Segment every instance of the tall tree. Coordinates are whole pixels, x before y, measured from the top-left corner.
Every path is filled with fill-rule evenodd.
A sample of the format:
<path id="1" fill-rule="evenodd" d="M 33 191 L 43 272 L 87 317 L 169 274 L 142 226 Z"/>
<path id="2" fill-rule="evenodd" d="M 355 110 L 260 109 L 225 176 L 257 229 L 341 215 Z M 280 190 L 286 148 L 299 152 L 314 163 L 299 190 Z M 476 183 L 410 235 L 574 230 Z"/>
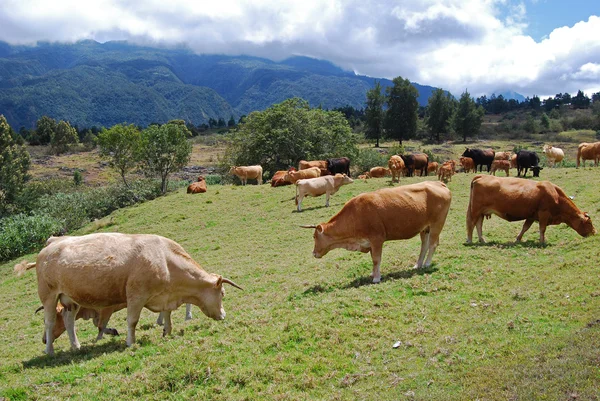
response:
<path id="1" fill-rule="evenodd" d="M 380 82 L 375 80 L 375 87 L 369 90 L 366 95 L 367 97 L 365 113 L 366 119 L 366 129 L 365 134 L 367 138 L 376 139 L 376 147 L 379 147 L 379 141 L 382 136 L 383 132 L 384 115 L 383 106 L 385 101 L 385 97 L 382 92 Z"/>
<path id="2" fill-rule="evenodd" d="M 52 151 L 56 154 L 60 154 L 65 152 L 69 149 L 70 145 L 79 143 L 79 138 L 76 130 L 71 126 L 69 122 L 61 121 L 57 124 L 55 132 L 52 134 L 50 142 Z"/>
<path id="3" fill-rule="evenodd" d="M 477 106 L 467 90 L 461 96 L 452 118 L 452 126 L 457 134 L 463 137 L 463 142 L 466 142 L 466 138 L 474 136 L 478 133 L 482 123 L 485 111 L 482 106 Z"/>
<path id="4" fill-rule="evenodd" d="M 33 136 L 30 140 L 31 144 L 47 145 L 50 143 L 52 136 L 56 130 L 57 124 L 55 120 L 47 116 L 42 116 L 36 123 L 36 128 Z"/>
<path id="5" fill-rule="evenodd" d="M 128 125 L 122 124 L 118 124 L 107 130 L 105 128 L 98 136 L 98 143 L 100 147 L 100 152 L 103 157 L 109 158 L 109 165 L 119 173 L 126 187 L 129 187 L 126 178 L 126 174 L 138 164 L 138 158 L 141 139 L 141 135 L 140 131 L 134 124 Z"/>
<path id="6" fill-rule="evenodd" d="M 403 139 L 409 139 L 415 136 L 417 128 L 418 110 L 419 105 L 417 99 L 419 95 L 417 90 L 408 79 L 404 79 L 400 77 L 393 78 L 393 86 L 386 88 L 387 102 L 388 108 L 386 114 L 386 120 L 385 125 L 391 137 L 398 140 L 401 146 Z"/>
<path id="7" fill-rule="evenodd" d="M 581 90 L 579 90 L 576 96 L 571 99 L 572 104 L 574 108 L 582 109 L 587 108 L 588 108 L 590 104 L 590 100 L 588 96 L 584 94 Z"/>
<path id="8" fill-rule="evenodd" d="M 445 93 L 443 89 L 438 88 L 433 92 L 428 101 L 426 117 L 426 124 L 429 129 L 435 136 L 437 142 L 440 142 L 440 134 L 443 133 L 448 132 L 450 123 L 450 119 L 453 113 L 455 100 L 453 98 L 449 93 Z"/>
<path id="9" fill-rule="evenodd" d="M 24 184 L 28 178 L 28 170 L 30 166 L 30 157 L 25 147 L 16 143 L 12 130 L 4 116 L 0 114 L 0 217 L 6 214 L 14 200 L 15 196 L 22 190 Z"/>

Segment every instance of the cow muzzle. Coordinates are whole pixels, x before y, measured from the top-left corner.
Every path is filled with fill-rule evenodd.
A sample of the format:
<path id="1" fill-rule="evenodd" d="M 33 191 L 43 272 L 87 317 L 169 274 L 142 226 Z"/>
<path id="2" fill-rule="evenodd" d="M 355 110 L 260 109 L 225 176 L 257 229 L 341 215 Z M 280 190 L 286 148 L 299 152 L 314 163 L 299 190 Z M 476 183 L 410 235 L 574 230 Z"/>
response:
<path id="1" fill-rule="evenodd" d="M 316 258 L 321 258 L 322 256 L 323 255 L 315 251 L 313 251 L 313 256 Z"/>

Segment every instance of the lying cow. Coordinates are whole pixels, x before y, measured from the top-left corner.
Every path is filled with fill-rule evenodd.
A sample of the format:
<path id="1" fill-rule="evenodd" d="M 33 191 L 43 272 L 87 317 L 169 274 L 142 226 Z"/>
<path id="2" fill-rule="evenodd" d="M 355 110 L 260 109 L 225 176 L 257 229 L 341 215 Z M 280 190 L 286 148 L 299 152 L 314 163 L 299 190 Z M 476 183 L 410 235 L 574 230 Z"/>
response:
<path id="1" fill-rule="evenodd" d="M 546 156 L 547 163 L 550 167 L 554 167 L 555 163 L 560 163 L 564 158 L 564 151 L 560 148 L 555 147 L 551 145 L 544 145 L 543 150 L 543 152 Z"/>
<path id="2" fill-rule="evenodd" d="M 579 168 L 580 164 L 580 160 L 583 160 L 583 165 L 585 168 L 585 160 L 593 160 L 595 166 L 598 166 L 600 159 L 600 142 L 595 142 L 593 143 L 582 143 L 578 145 L 578 149 L 576 167 Z"/>
<path id="3" fill-rule="evenodd" d="M 444 183 L 427 181 L 415 184 L 383 189 L 358 195 L 347 202 L 341 210 L 326 223 L 301 227 L 308 228 L 315 228 L 313 257 L 321 258 L 334 248 L 342 248 L 353 251 L 370 252 L 373 263 L 372 279 L 375 284 L 381 281 L 380 267 L 383 243 L 392 240 L 410 239 L 420 233 L 421 241 L 421 250 L 415 268 L 420 268 L 425 260 L 424 267 L 430 266 L 433 255 L 439 242 L 439 236 L 443 228 L 451 204 L 451 193 Z"/>
<path id="4" fill-rule="evenodd" d="M 510 162 L 509 160 L 502 159 L 498 159 L 493 161 L 491 168 L 491 172 L 489 172 L 495 176 L 496 172 L 496 171 L 501 170 L 505 172 L 507 177 L 509 176 Z"/>
<path id="5" fill-rule="evenodd" d="M 369 178 L 380 178 L 388 176 L 392 175 L 391 174 L 390 170 L 384 167 L 372 167 L 368 173 Z"/>
<path id="6" fill-rule="evenodd" d="M 206 182 L 204 177 L 203 176 L 199 176 L 196 182 L 193 183 L 188 186 L 187 191 L 188 194 L 205 193 L 207 190 Z"/>
<path id="7" fill-rule="evenodd" d="M 342 185 L 350 184 L 353 183 L 353 179 L 344 174 L 337 174 L 334 176 L 325 176 L 309 179 L 300 180 L 296 182 L 296 196 L 295 198 L 298 212 L 302 211 L 301 203 L 305 196 L 311 196 L 316 197 L 325 194 L 326 196 L 326 207 L 329 207 L 329 200 L 331 195 L 336 193 Z"/>
<path id="8" fill-rule="evenodd" d="M 536 152 L 529 151 L 525 150 L 522 150 L 517 153 L 517 178 L 523 170 L 524 174 L 523 177 L 525 177 L 527 173 L 528 168 L 531 168 L 534 177 L 539 177 L 539 172 L 544 169 L 539 166 L 539 157 Z"/>
<path id="9" fill-rule="evenodd" d="M 391 156 L 388 162 L 388 168 L 390 169 L 392 177 L 392 183 L 396 181 L 396 176 L 397 178 L 398 183 L 400 179 L 400 176 L 405 168 L 405 165 L 403 160 L 400 156 L 396 155 L 392 155 L 394 156 Z"/>
<path id="10" fill-rule="evenodd" d="M 143 307 L 155 312 L 165 312 L 165 336 L 172 332 L 170 313 L 185 302 L 199 306 L 205 315 L 216 320 L 225 319 L 225 312 L 222 306 L 224 291 L 223 284 L 227 283 L 239 288 L 235 283 L 216 274 L 207 273 L 176 242 L 161 236 L 145 234 L 132 235 L 117 233 L 97 233 L 83 236 L 67 236 L 49 240 L 46 247 L 41 250 L 35 263 L 22 262 L 16 265 L 14 270 L 19 275 L 36 266 L 38 285 L 38 294 L 44 308 L 46 340 L 46 354 L 53 354 L 54 328 L 56 321 L 56 309 L 58 300 L 64 307 L 63 316 L 66 329 L 73 349 L 79 349 L 80 345 L 75 332 L 74 322 L 80 307 L 98 310 L 127 304 L 127 346 L 135 344 L 135 329 Z"/>
<path id="11" fill-rule="evenodd" d="M 252 166 L 235 166 L 231 167 L 229 173 L 238 177 L 241 181 L 242 185 L 246 185 L 248 179 L 256 179 L 258 184 L 258 185 L 262 185 L 262 180 L 263 170 L 260 165 L 256 165 Z"/>
<path id="12" fill-rule="evenodd" d="M 310 167 L 310 168 L 297 171 L 290 171 L 284 176 L 284 180 L 288 181 L 294 184 L 299 180 L 304 179 L 316 178 L 321 176 L 321 170 L 317 167 Z"/>
<path id="13" fill-rule="evenodd" d="M 293 167 L 292 167 L 288 170 L 276 171 L 271 180 L 271 187 L 276 187 L 290 185 L 293 183 L 290 181 L 285 179 L 285 177 L 288 173 L 290 171 L 295 171 L 297 170 Z"/>
<path id="14" fill-rule="evenodd" d="M 471 181 L 470 199 L 467 211 L 466 225 L 467 229 L 467 244 L 472 242 L 473 227 L 477 227 L 479 242 L 485 242 L 482 233 L 482 226 L 484 217 L 489 217 L 494 214 L 507 221 L 514 221 L 525 220 L 523 227 L 516 239 L 517 242 L 521 241 L 523 235 L 530 227 L 534 221 L 539 221 L 540 237 L 540 242 L 545 243 L 545 231 L 548 225 L 567 224 L 583 237 L 597 233 L 588 214 L 581 212 L 560 187 L 548 181 L 532 181 L 509 177 L 505 178 L 479 175 Z"/>

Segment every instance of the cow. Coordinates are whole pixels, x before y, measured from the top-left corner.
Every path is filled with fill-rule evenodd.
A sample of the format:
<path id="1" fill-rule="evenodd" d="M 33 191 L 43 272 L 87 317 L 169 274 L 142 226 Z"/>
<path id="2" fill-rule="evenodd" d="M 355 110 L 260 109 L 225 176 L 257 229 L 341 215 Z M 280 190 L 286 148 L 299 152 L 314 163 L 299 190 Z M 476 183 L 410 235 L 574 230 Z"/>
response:
<path id="1" fill-rule="evenodd" d="M 207 190 L 206 182 L 204 177 L 203 176 L 199 176 L 196 182 L 193 183 L 188 186 L 187 191 L 188 194 L 205 193 Z"/>
<path id="2" fill-rule="evenodd" d="M 543 168 L 539 166 L 539 157 L 536 152 L 529 151 L 525 150 L 522 150 L 517 153 L 517 178 L 523 170 L 524 176 L 525 178 L 528 168 L 532 168 L 531 169 L 533 173 L 533 177 L 539 177 L 539 173 Z"/>
<path id="3" fill-rule="evenodd" d="M 331 175 L 340 174 L 345 174 L 350 178 L 350 159 L 346 157 L 340 158 L 331 158 L 326 160 L 327 164 L 327 169 Z"/>
<path id="4" fill-rule="evenodd" d="M 510 162 L 511 161 L 503 159 L 499 159 L 493 161 L 490 174 L 492 174 L 495 176 L 497 170 L 501 170 L 505 171 L 507 177 L 509 176 Z"/>
<path id="5" fill-rule="evenodd" d="M 593 143 L 582 143 L 578 145 L 577 159 L 576 166 L 578 169 L 580 165 L 580 160 L 583 160 L 583 165 L 585 168 L 585 160 L 594 160 L 594 165 L 597 166 L 600 161 L 600 142 L 595 142 Z"/>
<path id="6" fill-rule="evenodd" d="M 392 183 L 395 182 L 397 176 L 398 180 L 399 183 L 400 179 L 400 175 L 403 170 L 404 170 L 405 166 L 403 159 L 399 156 L 398 155 L 395 155 L 391 156 L 388 162 L 388 166 L 391 172 L 392 176 Z"/>
<path id="7" fill-rule="evenodd" d="M 511 152 L 510 151 L 507 151 L 503 152 L 495 152 L 494 156 L 494 160 L 510 160 L 511 154 Z"/>
<path id="8" fill-rule="evenodd" d="M 403 160 L 405 165 L 408 170 L 408 177 L 412 177 L 415 170 L 421 170 L 421 176 L 427 176 L 427 170 L 429 162 L 428 154 L 418 153 L 420 154 L 400 155 Z"/>
<path id="9" fill-rule="evenodd" d="M 557 225 L 564 222 L 584 238 L 597 232 L 588 214 L 580 211 L 573 202 L 560 187 L 548 181 L 532 181 L 509 177 L 497 177 L 486 175 L 478 175 L 471 181 L 470 198 L 467 213 L 466 223 L 467 229 L 467 244 L 472 242 L 473 227 L 477 227 L 479 242 L 485 242 L 482 233 L 482 225 L 484 217 L 489 218 L 492 213 L 507 221 L 515 221 L 526 220 L 515 241 L 520 242 L 524 234 L 530 227 L 534 221 L 539 221 L 540 239 L 541 244 L 545 242 L 545 231 L 548 225 Z"/>
<path id="10" fill-rule="evenodd" d="M 351 251 L 370 252 L 373 264 L 372 280 L 374 284 L 381 281 L 380 267 L 383 243 L 387 241 L 408 239 L 420 234 L 421 240 L 421 252 L 414 268 L 429 267 L 434 253 L 439 243 L 439 236 L 444 226 L 451 202 L 451 193 L 444 183 L 436 181 L 427 181 L 419 183 L 363 193 L 353 198 L 345 204 L 343 208 L 326 223 L 301 226 L 305 228 L 315 228 L 313 257 L 322 258 L 332 249 L 343 248 Z M 423 264 L 427 252 L 427 258 Z"/>
<path id="11" fill-rule="evenodd" d="M 316 197 L 325 194 L 326 196 L 326 207 L 329 207 L 329 202 L 330 196 L 336 193 L 342 185 L 350 184 L 353 183 L 353 179 L 344 174 L 337 174 L 334 176 L 325 176 L 309 179 L 300 180 L 296 182 L 296 196 L 295 198 L 298 212 L 302 211 L 301 203 L 305 196 L 311 196 Z"/>
<path id="12" fill-rule="evenodd" d="M 465 152 L 461 155 L 464 157 L 469 157 L 473 160 L 475 167 L 476 172 L 479 165 L 479 171 L 482 172 L 483 165 L 487 165 L 487 170 L 489 173 L 491 169 L 491 165 L 493 161 L 495 156 L 495 152 L 491 149 L 484 149 L 486 150 L 478 149 L 474 149 L 466 148 Z"/>
<path id="13" fill-rule="evenodd" d="M 560 163 L 564 158 L 564 153 L 562 149 L 560 148 L 555 147 L 551 145 L 544 145 L 543 150 L 543 152 L 546 156 L 547 163 L 550 167 L 554 167 L 555 163 Z"/>
<path id="14" fill-rule="evenodd" d="M 290 185 L 293 183 L 290 181 L 285 179 L 286 173 L 287 175 L 289 171 L 295 171 L 297 170 L 293 167 L 292 167 L 288 170 L 286 170 L 276 171 L 271 180 L 271 187 L 278 187 L 283 186 Z"/>
<path id="15" fill-rule="evenodd" d="M 361 179 L 365 181 L 366 183 L 366 180 L 370 178 L 369 173 L 367 172 L 358 176 L 358 179 Z"/>
<path id="16" fill-rule="evenodd" d="M 510 162 L 510 168 L 516 169 L 517 167 L 517 154 L 515 153 L 511 155 Z"/>
<path id="17" fill-rule="evenodd" d="M 317 167 L 322 170 L 327 170 L 327 161 L 325 160 L 320 160 L 310 161 L 300 160 L 298 170 L 302 170 L 307 169 L 311 167 Z"/>
<path id="18" fill-rule="evenodd" d="M 15 273 L 22 275 L 27 269 L 36 268 L 38 285 L 38 294 L 44 308 L 46 340 L 46 354 L 54 354 L 53 333 L 56 320 L 56 309 L 58 301 L 64 306 L 63 317 L 72 348 L 79 349 L 80 345 L 75 332 L 74 323 L 79 308 L 101 309 L 126 304 L 128 331 L 126 343 L 128 347 L 135 343 L 135 330 L 143 307 L 155 312 L 165 312 L 165 325 L 163 336 L 171 333 L 171 312 L 184 302 L 199 306 L 205 315 L 218 321 L 225 318 L 222 300 L 224 293 L 223 283 L 239 288 L 237 284 L 217 274 L 208 273 L 186 253 L 180 245 L 170 239 L 156 235 L 146 234 L 97 233 L 82 236 L 67 236 L 56 239 L 51 238 L 40 252 L 35 263 L 21 262 L 14 267 Z"/>
<path id="19" fill-rule="evenodd" d="M 230 174 L 238 176 L 242 183 L 242 185 L 246 185 L 248 179 L 256 179 L 258 184 L 258 185 L 262 185 L 262 180 L 263 170 L 260 165 L 256 165 L 252 166 L 232 166 L 229 172 Z"/>
<path id="20" fill-rule="evenodd" d="M 370 179 L 371 178 L 380 178 L 385 177 L 391 175 L 391 174 L 390 170 L 384 167 L 373 167 L 373 169 L 372 167 L 368 173 Z"/>
<path id="21" fill-rule="evenodd" d="M 460 157 L 460 163 L 462 166 L 465 173 L 469 173 L 472 169 L 474 173 L 475 172 L 475 168 L 473 160 L 469 157 Z"/>
<path id="22" fill-rule="evenodd" d="M 452 176 L 453 176 L 454 172 L 453 164 L 449 162 L 444 162 L 438 171 L 438 180 L 446 183 L 451 180 Z"/>
<path id="23" fill-rule="evenodd" d="M 294 184 L 299 180 L 304 179 L 316 178 L 321 176 L 321 170 L 317 167 L 312 167 L 303 170 L 295 171 L 290 171 L 284 176 L 284 180 L 288 181 Z"/>
<path id="24" fill-rule="evenodd" d="M 427 170 L 427 174 L 432 173 L 435 175 L 439 174 L 438 173 L 439 165 L 437 162 L 430 162 L 428 165 Z"/>

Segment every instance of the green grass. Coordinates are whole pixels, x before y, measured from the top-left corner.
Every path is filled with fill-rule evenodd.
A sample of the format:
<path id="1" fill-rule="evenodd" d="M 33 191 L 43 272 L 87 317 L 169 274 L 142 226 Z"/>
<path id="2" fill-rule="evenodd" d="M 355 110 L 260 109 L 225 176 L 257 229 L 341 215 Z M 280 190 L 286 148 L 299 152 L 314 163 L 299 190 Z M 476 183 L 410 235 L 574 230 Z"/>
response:
<path id="1" fill-rule="evenodd" d="M 33 313 L 39 304 L 34 271 L 17 278 L 11 272 L 16 260 L 0 266 L 0 398 L 15 399 L 150 399 L 281 400 L 416 399 L 420 400 L 597 399 L 600 386 L 600 236 L 582 238 L 565 225 L 552 226 L 546 231 L 547 245 L 540 247 L 535 223 L 519 245 L 512 243 L 522 225 L 493 218 L 484 222 L 485 245 L 465 246 L 465 216 L 471 175 L 459 174 L 449 184 L 454 199 L 432 267 L 425 270 L 412 270 L 419 250 L 418 238 L 384 244 L 381 285 L 370 284 L 371 256 L 337 249 L 320 259 L 312 258 L 312 231 L 297 227 L 326 221 L 353 196 L 389 185 L 389 178 L 358 181 L 339 190 L 325 209 L 325 198 L 306 198 L 303 213 L 296 213 L 292 199 L 294 187 L 245 186 L 209 186 L 207 194 L 189 195 L 182 191 L 120 211 L 83 229 L 79 232 L 111 231 L 160 234 L 178 241 L 207 271 L 223 274 L 245 288 L 245 292 L 228 287 L 224 304 L 228 318 L 220 322 L 210 320 L 194 307 L 194 319 L 184 323 L 184 307 L 173 314 L 174 336 L 162 339 L 162 329 L 154 325 L 156 315 L 145 310 L 138 326 L 138 344 L 125 348 L 126 323 L 124 310 L 113 316 L 110 326 L 118 329 L 122 336 L 93 343 L 97 332 L 90 321 L 77 321 L 82 350 L 71 352 L 66 334 L 56 341 L 56 356 L 45 357 L 41 341 L 43 317 Z M 542 176 L 561 186 L 600 227 L 600 195 L 596 186 L 600 168 L 543 169 Z M 402 185 L 423 180 L 402 178 Z"/>

